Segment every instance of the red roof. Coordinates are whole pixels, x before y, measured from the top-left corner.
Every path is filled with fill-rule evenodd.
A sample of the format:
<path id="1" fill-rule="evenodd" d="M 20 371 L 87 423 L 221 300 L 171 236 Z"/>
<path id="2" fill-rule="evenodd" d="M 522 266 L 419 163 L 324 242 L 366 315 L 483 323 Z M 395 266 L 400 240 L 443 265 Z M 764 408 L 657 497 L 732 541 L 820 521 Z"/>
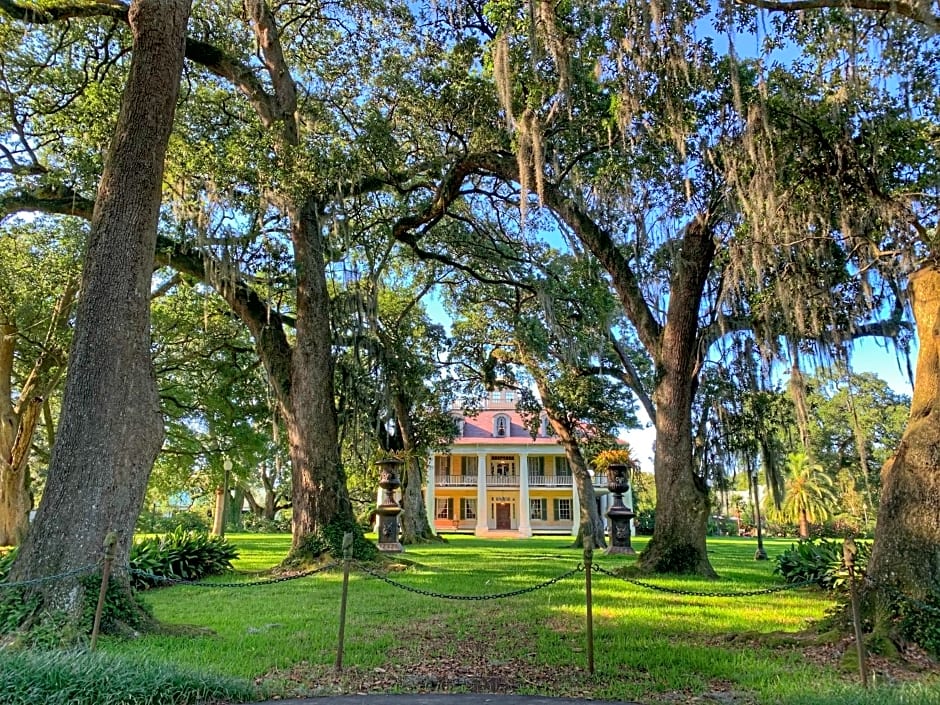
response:
<path id="1" fill-rule="evenodd" d="M 538 444 L 559 445 L 558 439 L 553 436 L 538 436 L 533 440 L 529 430 L 525 427 L 519 414 L 514 408 L 485 409 L 474 417 L 464 416 L 464 422 L 463 435 L 454 440 L 453 445 L 488 443 L 514 445 L 534 443 Z M 500 415 L 509 417 L 509 433 L 505 436 L 493 436 L 495 418 Z"/>

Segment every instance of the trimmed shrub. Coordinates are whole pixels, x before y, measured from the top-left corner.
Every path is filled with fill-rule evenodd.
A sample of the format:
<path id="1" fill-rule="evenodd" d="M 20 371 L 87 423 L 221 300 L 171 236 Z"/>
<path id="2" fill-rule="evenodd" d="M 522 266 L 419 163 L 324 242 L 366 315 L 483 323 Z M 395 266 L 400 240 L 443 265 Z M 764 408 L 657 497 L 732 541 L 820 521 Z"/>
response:
<path id="1" fill-rule="evenodd" d="M 143 539 L 133 545 L 130 552 L 129 563 L 131 569 L 143 571 L 162 577 L 191 580 L 233 571 L 231 561 L 239 556 L 237 549 L 224 538 L 211 536 L 206 533 L 177 529 L 165 535 Z M 0 556 L 0 582 L 5 580 L 16 554 L 16 547 Z M 140 590 L 164 583 L 144 576 L 132 575 L 132 584 Z"/>
<path id="2" fill-rule="evenodd" d="M 843 542 L 829 539 L 808 539 L 792 545 L 775 559 L 777 563 L 773 572 L 783 577 L 786 582 L 793 583 L 811 581 L 828 590 L 843 588 L 848 578 L 848 572 L 843 563 Z M 871 552 L 871 544 L 866 542 L 856 542 L 858 553 L 856 557 L 856 574 L 860 576 L 864 575 Z"/>
<path id="3" fill-rule="evenodd" d="M 232 571 L 231 560 L 238 557 L 237 549 L 224 538 L 197 532 L 178 529 L 164 536 L 146 538 L 135 543 L 130 552 L 130 569 L 143 571 L 162 577 L 189 580 L 195 580 Z M 132 578 L 137 589 L 145 589 L 163 583 L 155 579 L 133 573 Z"/>
<path id="4" fill-rule="evenodd" d="M 291 533 L 292 528 L 290 519 L 278 517 L 272 520 L 256 515 L 249 513 L 243 517 L 242 528 L 246 533 Z"/>

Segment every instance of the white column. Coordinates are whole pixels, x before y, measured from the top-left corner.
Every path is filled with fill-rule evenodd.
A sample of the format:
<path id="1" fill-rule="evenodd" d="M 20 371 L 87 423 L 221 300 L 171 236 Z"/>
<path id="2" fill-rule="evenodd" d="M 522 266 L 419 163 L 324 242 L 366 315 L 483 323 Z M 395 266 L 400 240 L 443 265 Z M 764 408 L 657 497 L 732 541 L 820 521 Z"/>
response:
<path id="1" fill-rule="evenodd" d="M 519 494 L 520 500 L 518 529 L 520 536 L 527 537 L 532 537 L 532 531 L 530 523 L 529 478 L 528 453 L 522 453 L 520 457 L 520 490 Z"/>
<path id="2" fill-rule="evenodd" d="M 477 522 L 474 534 L 480 536 L 488 534 L 488 507 L 486 501 L 486 453 L 478 453 L 477 499 Z"/>
<path id="3" fill-rule="evenodd" d="M 572 523 L 571 536 L 577 536 L 580 528 L 581 516 L 580 517 L 581 511 L 578 489 L 574 478 L 572 475 Z"/>
<path id="4" fill-rule="evenodd" d="M 435 486 L 436 481 L 435 468 L 435 455 L 431 453 L 429 459 L 427 470 L 425 497 L 426 510 L 429 524 L 432 533 L 437 534 L 435 525 L 436 517 Z"/>

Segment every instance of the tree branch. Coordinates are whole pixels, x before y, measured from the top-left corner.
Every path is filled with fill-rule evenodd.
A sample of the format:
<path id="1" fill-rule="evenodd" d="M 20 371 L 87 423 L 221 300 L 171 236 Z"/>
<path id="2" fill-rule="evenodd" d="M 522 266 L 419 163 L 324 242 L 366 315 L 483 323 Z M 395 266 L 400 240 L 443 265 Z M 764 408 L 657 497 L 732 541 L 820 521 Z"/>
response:
<path id="1" fill-rule="evenodd" d="M 117 0 L 109 1 L 73 3 L 64 3 L 60 5 L 39 8 L 34 5 L 30 6 L 24 6 L 10 0 L 0 0 L 0 10 L 13 19 L 33 24 L 51 24 L 59 21 L 76 18 L 103 17 L 111 17 L 127 22 L 127 16 L 129 9 L 129 5 Z"/>
<path id="2" fill-rule="evenodd" d="M 6 194 L 0 194 L 0 219 L 21 212 L 40 212 L 50 214 L 66 215 L 79 217 L 90 221 L 95 201 L 86 198 L 66 187 L 59 187 L 55 189 L 49 189 L 45 187 L 40 187 L 33 191 L 27 191 L 23 190 Z"/>
<path id="3" fill-rule="evenodd" d="M 620 360 L 623 367 L 624 377 L 624 381 L 632 390 L 643 406 L 652 423 L 655 425 L 656 421 L 656 410 L 651 398 L 643 387 L 638 373 L 628 356 L 620 340 L 611 331 L 610 336 L 611 342 Z"/>
<path id="4" fill-rule="evenodd" d="M 901 0 L 736 0 L 740 3 L 767 10 L 787 12 L 833 8 L 843 9 L 847 8 L 895 14 L 902 16 L 936 30 L 940 25 L 940 15 L 935 14 L 931 11 L 929 2 L 915 0 L 908 2 Z"/>
<path id="5" fill-rule="evenodd" d="M 296 87 L 282 49 L 274 17 L 264 0 L 248 0 L 244 5 L 257 40 L 261 58 L 270 77 L 275 95 L 267 101 L 268 108 L 273 110 L 273 119 L 282 122 L 282 128 L 285 132 L 284 136 L 289 144 L 296 144 L 298 140 L 297 124 L 295 116 L 297 108 L 297 96 Z"/>

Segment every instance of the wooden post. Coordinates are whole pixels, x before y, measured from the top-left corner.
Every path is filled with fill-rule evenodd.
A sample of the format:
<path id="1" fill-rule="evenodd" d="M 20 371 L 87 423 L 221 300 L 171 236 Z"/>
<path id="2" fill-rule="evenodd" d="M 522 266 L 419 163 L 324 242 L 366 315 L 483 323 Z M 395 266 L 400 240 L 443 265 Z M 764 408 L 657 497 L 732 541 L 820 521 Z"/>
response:
<path id="1" fill-rule="evenodd" d="M 588 671 L 592 676 L 595 672 L 594 655 L 593 618 L 592 582 L 593 536 L 585 530 L 583 539 L 584 547 L 583 561 L 585 573 L 586 619 L 587 654 L 588 664 Z"/>
<path id="2" fill-rule="evenodd" d="M 110 532 L 106 535 L 104 547 L 105 551 L 102 573 L 102 577 L 94 619 L 90 645 L 92 651 L 96 649 L 97 641 L 110 578 L 110 574 L 115 552 L 117 540 L 117 534 L 114 532 Z"/>
<path id="3" fill-rule="evenodd" d="M 350 532 L 344 534 L 342 545 L 344 560 L 343 578 L 339 625 L 338 644 L 335 662 L 335 671 L 342 671 L 344 649 L 345 627 L 348 590 L 349 568 L 351 557 L 354 534 Z"/>
<path id="4" fill-rule="evenodd" d="M 853 623 L 859 666 L 859 672 L 863 687 L 868 688 L 869 682 L 866 651 L 864 644 L 854 566 L 858 550 L 853 538 L 848 536 L 843 543 L 843 559 L 849 575 L 849 584 Z"/>

